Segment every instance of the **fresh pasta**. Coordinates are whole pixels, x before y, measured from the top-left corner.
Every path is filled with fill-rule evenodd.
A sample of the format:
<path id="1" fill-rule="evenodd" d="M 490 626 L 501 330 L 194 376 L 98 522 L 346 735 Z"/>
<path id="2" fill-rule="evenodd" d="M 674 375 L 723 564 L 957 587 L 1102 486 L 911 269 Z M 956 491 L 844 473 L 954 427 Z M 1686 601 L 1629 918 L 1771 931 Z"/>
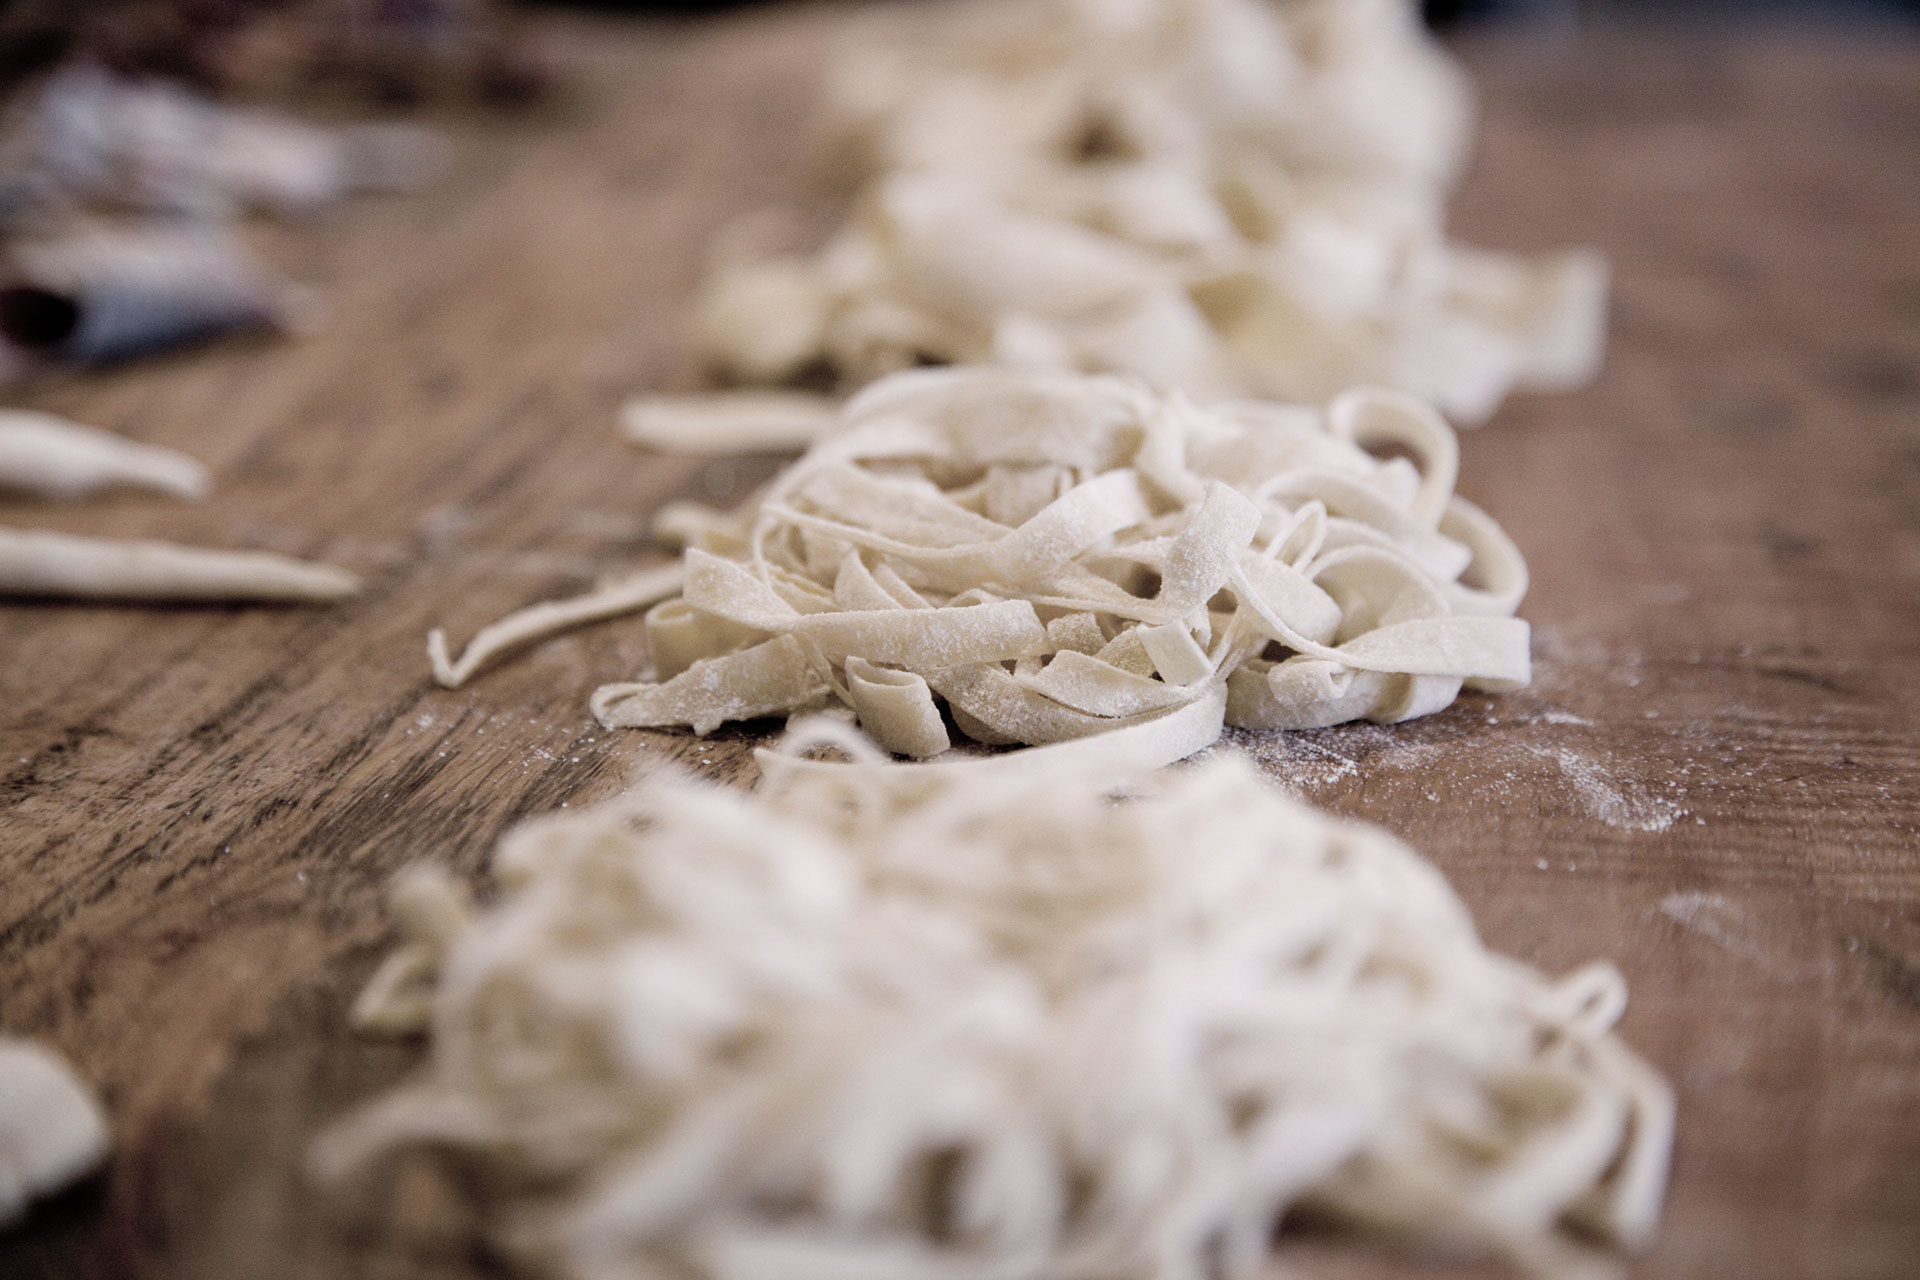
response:
<path id="1" fill-rule="evenodd" d="M 1608 1275 L 1607 1246 L 1635 1248 L 1654 1230 L 1663 1196 L 1674 1111 L 1667 1085 L 1610 1032 L 1627 996 L 1619 973 L 1599 963 L 1556 981 L 1486 949 L 1442 876 L 1381 830 L 1326 818 L 1283 796 L 1238 755 L 1150 775 L 1097 741 L 960 763 L 898 766 L 835 720 L 813 720 L 761 757 L 762 782 L 753 796 L 660 771 L 609 804 L 527 823 L 504 839 L 492 865 L 499 899 L 481 911 L 444 875 L 416 870 L 395 894 L 405 940 L 361 995 L 353 1016 L 367 1031 L 432 1034 L 425 1073 L 333 1128 L 314 1152 L 314 1170 L 335 1181 L 395 1150 L 431 1145 L 476 1166 L 506 1256 L 541 1276 L 681 1276 L 703 1280 L 1183 1280 L 1261 1275 L 1277 1223 L 1299 1209 L 1375 1234 L 1487 1251 L 1536 1276 Z M 849 763 L 808 756 L 823 746 L 851 755 Z"/>
<path id="2" fill-rule="evenodd" d="M 358 593 L 359 578 L 343 569 L 263 552 L 214 550 L 151 540 L 118 540 L 0 527 L 0 597 L 166 602 L 257 601 L 280 602 L 330 602 Z M 0 490 L 15 489 L 53 498 L 76 499 L 116 485 L 143 488 L 186 499 L 201 499 L 209 489 L 209 474 L 197 460 L 173 450 L 142 444 L 46 413 L 0 409 Z"/>
<path id="3" fill-rule="evenodd" d="M 0 1035 L 0 1229 L 16 1223 L 34 1199 L 58 1191 L 98 1166 L 106 1155 L 110 1137 L 108 1123 L 92 1093 L 63 1059 L 35 1042 Z"/>
<path id="4" fill-rule="evenodd" d="M 1117 378 L 986 369 L 909 371 L 876 384 L 847 405 L 835 429 L 736 514 L 671 512 L 670 526 L 687 541 L 681 569 L 658 571 L 618 607 L 643 608 L 654 665 L 645 678 L 601 686 L 589 704 L 606 727 L 688 727 L 703 735 L 729 721 L 842 705 L 888 750 L 920 759 L 948 749 L 951 725 L 978 743 L 1043 745 L 1157 722 L 1185 708 L 1212 709 L 1213 725 L 1295 730 L 1362 718 L 1391 723 L 1445 708 L 1463 687 L 1510 691 L 1530 679 L 1528 625 L 1512 616 L 1527 586 L 1524 560 L 1492 519 L 1453 493 L 1458 449 L 1451 429 L 1431 408 L 1396 392 L 1352 391 L 1322 409 L 1249 402 L 1200 405 Z M 473 672 L 503 628 L 523 643 L 570 618 L 612 614 L 588 596 L 576 605 L 541 605 L 483 633 L 479 645 L 456 664 L 436 638 L 434 671 L 449 686 Z"/>
<path id="5" fill-rule="evenodd" d="M 622 414 L 622 434 L 631 442 L 661 451 L 719 455 L 762 452 L 798 452 L 837 424 L 837 406 L 830 398 L 793 393 L 737 391 L 680 397 L 650 396 L 629 401 Z"/>
<path id="6" fill-rule="evenodd" d="M 0 409 L 0 489 L 14 489 L 61 499 L 78 498 L 115 485 L 144 488 L 192 500 L 206 495 L 210 482 L 206 470 L 197 460 L 173 450 L 142 444 L 43 412 Z"/>
<path id="7" fill-rule="evenodd" d="M 914 364 L 995 362 L 1024 368 L 1124 372 L 1197 397 L 1319 401 L 1360 382 L 1406 389 L 1467 424 L 1487 418 L 1511 388 L 1565 389 L 1591 379 L 1603 348 L 1606 268 L 1590 251 L 1524 259 L 1459 247 L 1445 239 L 1445 201 L 1470 137 L 1471 108 L 1465 78 L 1423 31 L 1406 0 L 984 0 L 943 19 L 920 9 L 875 17 L 829 78 L 829 117 L 866 176 L 853 217 L 817 254 L 774 251 L 764 235 L 728 237 L 701 300 L 698 337 L 716 366 L 746 382 L 780 381 L 825 363 L 852 387 Z"/>
<path id="8" fill-rule="evenodd" d="M 357 595 L 362 585 L 356 575 L 334 566 L 299 560 L 269 552 L 213 550 L 151 540 L 117 540 L 83 537 L 46 531 L 0 528 L 0 597 L 16 597 L 122 601 L 326 603 Z"/>

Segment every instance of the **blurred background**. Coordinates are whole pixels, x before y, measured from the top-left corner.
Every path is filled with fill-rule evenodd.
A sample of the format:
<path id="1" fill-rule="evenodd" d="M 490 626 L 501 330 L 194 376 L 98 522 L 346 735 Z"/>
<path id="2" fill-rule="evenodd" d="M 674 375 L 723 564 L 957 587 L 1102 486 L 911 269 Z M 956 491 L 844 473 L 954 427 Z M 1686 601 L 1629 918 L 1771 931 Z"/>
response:
<path id="1" fill-rule="evenodd" d="M 200 234 L 186 241 L 159 220 L 189 215 L 206 224 L 243 211 L 297 219 L 362 192 L 412 189 L 430 182 L 442 151 L 432 132 L 328 128 L 349 120 L 478 108 L 497 114 L 566 99 L 581 62 L 579 42 L 555 37 L 574 9 L 612 17 L 780 8 L 763 0 L 0 0 L 0 388 L 48 364 L 95 364 L 245 328 L 298 330 L 310 324 L 313 308 L 232 240 Z M 1442 30 L 1500 32 L 1554 48 L 1582 33 L 1651 29 L 1716 39 L 1767 29 L 1920 33 L 1920 0 L 1417 0 L 1428 21 Z M 83 218 L 120 218 L 107 242 Z"/>
<path id="2" fill-rule="evenodd" d="M 824 234 L 841 193 L 815 199 L 795 137 L 827 39 L 807 22 L 848 6 L 768 0 L 0 0 L 0 389 L 28 405 L 201 453 L 227 480 L 216 503 L 7 513 L 70 531 L 192 539 L 335 557 L 392 585 L 352 626 L 287 616 L 178 617 L 196 647 L 153 643 L 134 613 L 9 614 L 16 645 L 78 656 L 14 666 L 37 702 L 21 744 L 70 788 L 46 811 L 45 915 L 21 915 L 0 978 L 104 1086 L 134 1135 L 266 1016 L 269 983 L 362 941 L 376 886 L 445 814 L 484 823 L 557 802 L 564 769 L 500 770 L 504 751 L 615 772 L 613 740 L 575 737 L 572 682 L 633 658 L 616 637 L 489 686 L 514 725 L 419 768 L 413 746 L 483 722 L 438 702 L 414 722 L 424 628 L 575 590 L 640 546 L 633 475 L 609 429 L 624 395 L 693 384 L 683 333 L 716 226 L 757 206 L 814 199 Z M 1589 393 L 1531 399 L 1473 442 L 1472 495 L 1510 526 L 1536 569 L 1530 604 L 1570 717 L 1631 794 L 1713 815 L 1675 826 L 1670 866 L 1632 828 L 1594 839 L 1588 882 L 1508 877 L 1474 826 L 1427 805 L 1416 819 L 1518 949 L 1575 960 L 1640 939 L 1647 1048 L 1686 1070 L 1682 1163 L 1663 1275 L 1884 1276 L 1920 1218 L 1911 1070 L 1920 911 L 1867 875 L 1913 864 L 1896 771 L 1912 741 L 1913 539 L 1920 528 L 1920 60 L 1920 0 L 1416 0 L 1487 86 L 1482 170 L 1457 204 L 1463 237 L 1513 252 L 1594 243 L 1615 265 L 1610 373 Z M 307 1118 L 332 1112 L 357 1079 L 320 1053 L 337 1019 L 318 1002 L 294 1004 L 196 1136 L 133 1147 L 123 1163 L 137 1225 L 100 1230 L 105 1193 L 43 1234 L 172 1242 L 191 1279 L 407 1273 L 305 1264 L 310 1191 L 294 1177 Z M 1641 890 L 1691 903 L 1717 884 L 1752 904 L 1753 950 L 1683 951 L 1685 921 L 1639 907 Z M 282 649 L 304 663 L 393 654 L 354 673 L 357 700 L 407 710 L 384 740 L 312 682 L 276 702 Z M 96 378 L 63 372 L 244 327 L 301 335 Z M 175 838 L 174 799 L 195 814 L 237 776 L 227 813 L 248 838 L 219 862 Z M 688 461 L 645 484 L 731 503 L 770 472 Z M 1543 747 L 1536 778 L 1550 807 L 1608 777 Z M 313 761 L 376 741 L 384 754 L 337 789 Z M 313 785 L 313 801 L 251 809 L 266 777 Z M 150 746 L 179 767 L 131 784 L 118 772 Z M 15 1264 L 0 1250 L 5 1280 L 109 1272 Z M 373 837 L 390 783 L 415 814 Z M 729 24 L 614 17 L 752 10 Z M 290 865 L 338 891 L 287 897 Z M 1490 809 L 1530 808 L 1508 773 Z M 312 832 L 368 845 L 342 861 Z M 363 218 L 316 217 L 366 193 Z M 68 873 L 101 888 L 69 909 Z M 159 681 L 176 648 L 200 665 Z"/>
<path id="3" fill-rule="evenodd" d="M 1567 23 L 1578 21 L 1683 21 L 1727 24 L 1790 20 L 1920 23 L 1920 0 L 1425 0 L 1424 8 L 1430 20 L 1440 23 L 1468 20 L 1531 20 Z"/>

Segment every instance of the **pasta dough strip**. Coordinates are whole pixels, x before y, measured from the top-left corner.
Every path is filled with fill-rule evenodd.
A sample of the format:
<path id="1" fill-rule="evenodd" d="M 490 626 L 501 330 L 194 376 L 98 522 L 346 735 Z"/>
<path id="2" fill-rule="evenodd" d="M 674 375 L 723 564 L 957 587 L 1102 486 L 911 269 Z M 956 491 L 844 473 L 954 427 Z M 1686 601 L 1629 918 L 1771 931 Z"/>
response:
<path id="1" fill-rule="evenodd" d="M 594 691 L 588 705 L 605 728 L 688 726 L 703 737 L 727 721 L 752 719 L 805 706 L 825 696 L 831 688 L 804 644 L 789 634 L 727 656 L 701 659 L 665 683 L 608 684 Z"/>
<path id="2" fill-rule="evenodd" d="M 680 565 L 671 565 L 623 578 L 571 599 L 537 604 L 509 615 L 479 630 L 456 661 L 450 658 L 445 632 L 437 627 L 428 634 L 427 646 L 434 677 L 442 687 L 458 688 L 496 656 L 566 630 L 645 609 L 682 589 L 686 576 Z"/>
<path id="3" fill-rule="evenodd" d="M 648 397 L 631 400 L 622 411 L 622 433 L 628 441 L 664 452 L 727 455 L 752 452 L 799 451 L 827 432 L 838 421 L 835 403 L 824 397 L 772 392 L 740 392 L 693 397 Z"/>
<path id="4" fill-rule="evenodd" d="M 930 758 L 947 750 L 952 743 L 925 679 L 915 673 L 886 669 L 857 656 L 846 660 L 847 683 L 851 702 L 861 722 L 879 745 L 889 751 L 916 759 Z"/>
<path id="5" fill-rule="evenodd" d="M 360 590 L 360 579 L 345 570 L 265 552 L 208 550 L 154 541 L 123 541 L 87 538 L 49 532 L 0 529 L 0 595 L 105 600 L 193 601 L 328 602 L 354 595 Z"/>
<path id="6" fill-rule="evenodd" d="M 110 1140 L 108 1124 L 92 1094 L 65 1061 L 32 1041 L 0 1036 L 0 1230 L 17 1222 L 31 1199 L 57 1191 L 97 1166 L 105 1158 Z"/>
<path id="7" fill-rule="evenodd" d="M 142 444 L 42 412 L 0 410 L 0 488 L 22 489 L 57 498 L 75 498 L 115 485 L 147 488 L 189 500 L 203 497 L 211 484 L 205 468 L 193 458 L 173 450 Z"/>

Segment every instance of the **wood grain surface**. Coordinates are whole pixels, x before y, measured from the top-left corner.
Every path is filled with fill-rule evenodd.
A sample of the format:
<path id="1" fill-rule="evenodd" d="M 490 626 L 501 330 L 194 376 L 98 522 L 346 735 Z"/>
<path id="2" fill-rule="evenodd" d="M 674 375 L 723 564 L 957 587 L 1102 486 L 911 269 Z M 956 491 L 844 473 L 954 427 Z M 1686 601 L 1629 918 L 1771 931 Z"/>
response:
<path id="1" fill-rule="evenodd" d="M 113 1167 L 0 1242 L 0 1277 L 466 1277 L 494 1274 L 460 1197 L 423 1165 L 362 1204 L 315 1195 L 300 1179 L 299 1154 L 318 1124 L 404 1074 L 417 1049 L 355 1041 L 341 1014 L 386 936 L 380 897 L 396 869 L 423 858 L 474 871 L 513 818 L 608 793 L 639 761 L 669 755 L 738 779 L 756 734 L 606 733 L 585 715 L 584 694 L 643 656 L 636 623 L 566 637 L 453 693 L 430 686 L 421 639 L 437 623 L 461 639 L 484 620 L 647 558 L 646 516 L 670 496 L 739 497 L 771 464 L 648 457 L 615 442 L 614 410 L 634 389 L 698 385 L 682 329 L 707 242 L 728 215 L 777 202 L 819 227 L 834 209 L 804 143 L 809 84 L 840 13 L 800 8 L 703 21 L 574 27 L 589 57 L 579 103 L 531 119 L 455 121 L 460 160 L 431 193 L 359 205 L 312 227 L 258 229 L 264 251 L 329 297 L 327 326 L 301 343 L 239 344 L 29 388 L 15 400 L 199 454 L 217 474 L 217 495 L 198 506 L 127 497 L 62 507 L 7 503 L 6 523 L 278 549 L 336 560 L 370 577 L 364 598 L 327 610 L 0 605 L 0 1027 L 55 1044 L 103 1091 L 118 1130 Z M 1624 1034 L 1677 1083 L 1681 1120 L 1669 1214 L 1643 1277 L 1892 1277 L 1920 1271 L 1920 384 L 1920 48 L 1803 37 L 1714 47 L 1607 38 L 1567 47 L 1469 46 L 1484 95 L 1483 145 L 1455 219 L 1466 238 L 1510 250 L 1598 243 L 1618 270 L 1612 355 L 1599 385 L 1568 397 L 1518 399 L 1463 445 L 1462 490 L 1501 519 L 1531 559 L 1535 686 L 1391 729 L 1366 726 L 1237 741 L 1308 798 L 1403 833 L 1451 876 L 1495 946 L 1553 971 L 1612 955 L 1634 992 Z M 1373 1253 L 1318 1241 L 1284 1250 L 1304 1276 L 1421 1274 Z"/>

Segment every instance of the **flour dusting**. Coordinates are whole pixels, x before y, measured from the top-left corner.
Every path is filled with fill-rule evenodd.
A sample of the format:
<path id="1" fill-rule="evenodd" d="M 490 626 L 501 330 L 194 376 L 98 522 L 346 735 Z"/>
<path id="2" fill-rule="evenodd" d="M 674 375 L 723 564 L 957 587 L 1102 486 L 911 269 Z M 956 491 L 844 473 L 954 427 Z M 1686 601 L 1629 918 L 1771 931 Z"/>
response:
<path id="1" fill-rule="evenodd" d="M 1660 832 L 1670 828 L 1683 811 L 1676 805 L 1650 794 L 1636 784 L 1621 784 L 1593 761 L 1567 748 L 1532 749 L 1557 763 L 1571 786 L 1574 796 L 1590 816 L 1613 827 L 1646 832 Z"/>
<path id="2" fill-rule="evenodd" d="M 1443 770 L 1449 786 L 1466 806 L 1525 804 L 1529 790 L 1540 783 L 1557 786 L 1585 816 L 1622 832 L 1665 833 L 1688 811 L 1682 802 L 1688 790 L 1677 782 L 1657 784 L 1620 776 L 1602 760 L 1577 748 L 1592 722 L 1570 712 L 1551 707 L 1508 716 L 1506 727 L 1483 727 L 1443 719 L 1389 727 L 1364 724 L 1280 734 L 1229 729 L 1223 740 L 1256 760 L 1270 776 L 1295 793 L 1312 800 L 1357 787 L 1389 792 L 1410 789 L 1425 798 L 1435 798 L 1436 770 Z"/>
<path id="3" fill-rule="evenodd" d="M 1283 787 L 1301 796 L 1344 780 L 1359 777 L 1360 765 L 1352 758 L 1312 740 L 1303 733 L 1281 733 L 1228 728 L 1222 737 L 1223 744 L 1230 744 L 1258 762 L 1264 772 Z"/>
<path id="4" fill-rule="evenodd" d="M 1704 892 L 1675 892 L 1662 899 L 1656 911 L 1688 931 L 1702 937 L 1775 978 L 1789 980 L 1818 976 L 1821 967 L 1802 967 L 1782 958 L 1756 938 L 1754 926 L 1740 906 L 1720 894 Z"/>

